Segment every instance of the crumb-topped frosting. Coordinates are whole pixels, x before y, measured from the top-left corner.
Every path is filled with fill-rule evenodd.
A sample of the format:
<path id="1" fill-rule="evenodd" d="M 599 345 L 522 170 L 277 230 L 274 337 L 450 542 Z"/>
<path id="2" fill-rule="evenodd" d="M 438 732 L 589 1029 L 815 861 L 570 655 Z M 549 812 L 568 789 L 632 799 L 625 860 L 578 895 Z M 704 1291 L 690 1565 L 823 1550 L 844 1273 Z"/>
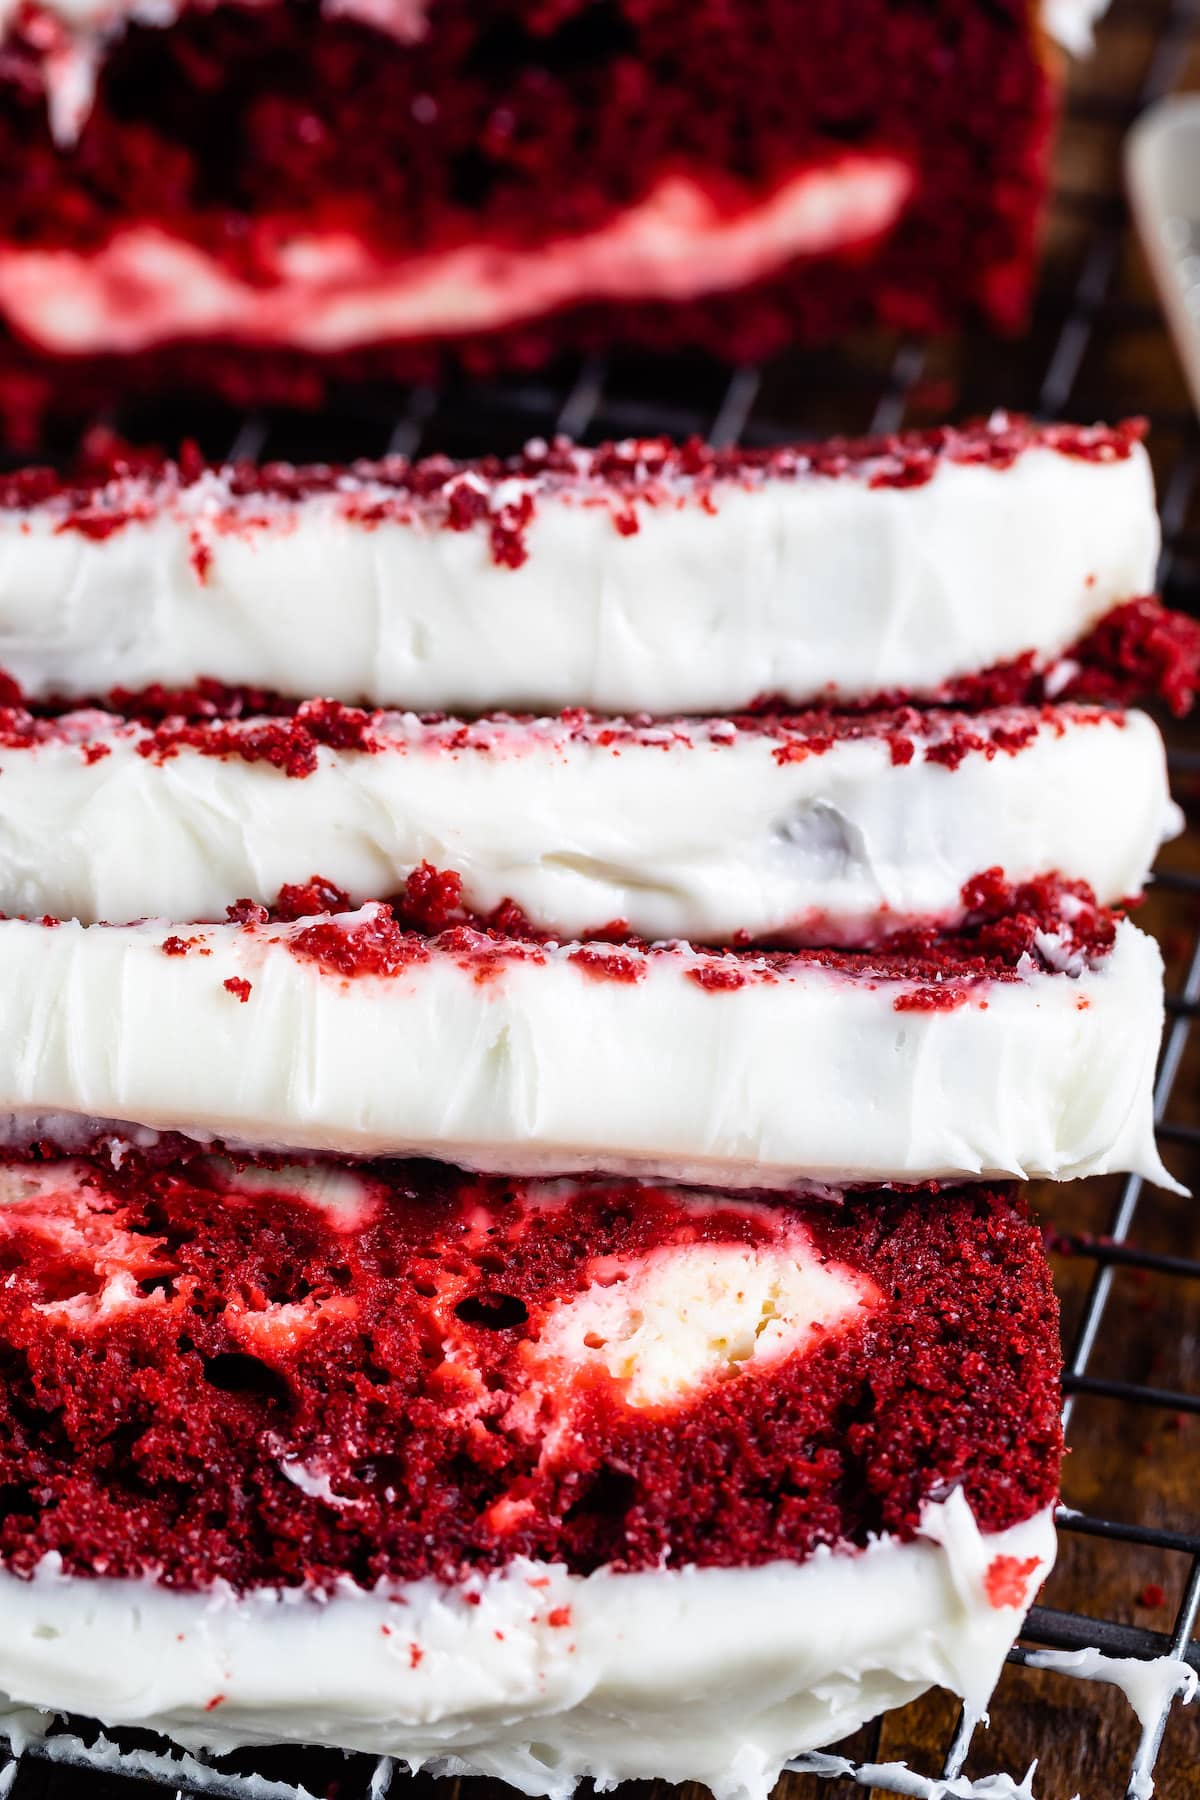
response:
<path id="1" fill-rule="evenodd" d="M 660 715 L 741 710 L 774 695 L 787 707 L 888 696 L 956 697 L 954 683 L 1017 665 L 1024 695 L 1038 677 L 1066 686 L 1063 655 L 1116 608 L 1150 591 L 1159 536 L 1141 427 L 1035 426 L 1000 415 L 978 427 L 750 452 L 636 439 L 587 451 L 565 442 L 531 445 L 520 457 L 459 464 L 444 458 L 331 467 L 206 467 L 197 459 L 110 462 L 74 484 L 35 470 L 0 483 L 0 537 L 7 577 L 0 603 L 0 665 L 33 702 L 154 691 L 249 689 L 291 697 L 469 713 L 581 708 Z M 337 630 L 330 631 L 329 595 L 338 592 Z"/>
<path id="2" fill-rule="evenodd" d="M 1160 735 L 1146 715 L 1071 705 L 994 709 L 980 714 L 900 709 L 881 714 L 835 713 L 655 721 L 566 714 L 545 720 L 495 716 L 469 721 L 361 711 L 322 701 L 277 718 L 131 720 L 96 711 L 46 717 L 0 708 L 0 912 L 126 922 L 146 915 L 218 921 L 235 898 L 262 904 L 319 871 L 350 905 L 401 891 L 424 862 L 458 876 L 465 906 L 477 917 L 507 916 L 509 903 L 536 929 L 570 939 L 619 934 L 707 943 L 872 943 L 918 921 L 953 926 L 961 914 L 963 883 L 995 862 L 1017 883 L 1056 867 L 1112 904 L 1141 892 L 1160 841 L 1175 829 Z"/>
<path id="3" fill-rule="evenodd" d="M 947 464 L 1007 471 L 1031 448 L 1095 465 L 1127 461 L 1145 439 L 1146 421 L 1134 417 L 1112 426 L 1043 423 L 1001 412 L 977 424 L 768 448 L 714 447 L 699 439 L 635 438 L 584 447 L 564 437 L 530 441 L 518 455 L 460 462 L 439 454 L 415 460 L 397 456 L 340 465 L 287 463 L 208 465 L 193 446 L 185 445 L 177 460 L 118 447 L 99 453 L 75 476 L 36 466 L 0 477 L 0 510 L 48 510 L 58 531 L 73 531 L 97 541 L 170 507 L 179 495 L 196 488 L 228 510 L 227 527 L 251 530 L 268 526 L 271 502 L 292 505 L 320 495 L 337 495 L 347 520 L 368 528 L 389 522 L 416 523 L 456 532 L 486 524 L 493 559 L 518 568 L 529 553 L 524 535 L 541 497 L 606 507 L 619 534 L 637 533 L 643 509 L 714 506 L 721 489 L 784 481 L 853 479 L 874 489 L 923 487 Z"/>
<path id="4" fill-rule="evenodd" d="M 876 951 L 721 952 L 624 942 L 560 943 L 517 924 L 482 930 L 458 912 L 460 885 L 421 869 L 422 931 L 386 905 L 283 921 L 249 902 L 225 925 L 79 926 L 73 923 L 0 921 L 0 1104 L 12 1142 L 87 1137 L 97 1119 L 265 1148 L 440 1157 L 481 1170 L 566 1173 L 599 1168 L 710 1184 L 784 1188 L 799 1182 L 881 1181 L 1036 1173 L 1060 1179 L 1122 1167 L 1167 1181 L 1154 1146 L 1150 1084 L 1162 1019 L 1161 962 L 1154 941 L 1096 907 L 1078 888 L 1041 882 L 1019 897 L 981 881 L 966 931 L 886 942 Z"/>

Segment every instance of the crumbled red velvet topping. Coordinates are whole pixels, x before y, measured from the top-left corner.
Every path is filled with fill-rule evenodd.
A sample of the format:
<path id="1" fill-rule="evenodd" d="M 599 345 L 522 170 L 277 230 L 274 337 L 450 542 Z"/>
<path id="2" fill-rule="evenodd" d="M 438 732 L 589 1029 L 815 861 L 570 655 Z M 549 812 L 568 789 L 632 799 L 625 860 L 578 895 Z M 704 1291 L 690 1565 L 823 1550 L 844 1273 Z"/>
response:
<path id="1" fill-rule="evenodd" d="M 1040 1560 L 1036 1557 L 1022 1559 L 1007 1555 L 996 1555 L 989 1564 L 984 1579 L 985 1590 L 990 1604 L 995 1608 L 1024 1606 L 1028 1581 L 1038 1568 Z"/>
<path id="2" fill-rule="evenodd" d="M 445 506 L 447 528 L 460 532 L 495 516 L 494 502 L 513 513 L 513 530 L 525 525 L 527 492 L 511 498 L 510 482 L 526 482 L 553 493 L 610 488 L 626 503 L 639 499 L 654 507 L 680 497 L 673 484 L 702 489 L 724 482 L 791 481 L 806 476 L 865 479 L 875 488 L 915 488 L 931 481 L 943 464 L 968 464 L 1007 471 L 1026 450 L 1049 450 L 1084 463 L 1121 463 L 1146 436 L 1145 419 L 1124 419 L 1115 425 L 1045 425 L 1022 415 L 1001 413 L 971 423 L 764 448 L 707 445 L 700 438 L 628 437 L 588 448 L 563 437 L 536 439 L 515 455 L 478 457 L 468 464 L 437 454 L 412 461 L 400 455 L 346 464 L 241 463 L 203 464 L 189 447 L 177 461 L 119 443 L 94 442 L 88 464 L 73 476 L 38 467 L 0 475 L 0 508 L 17 512 L 65 501 L 62 529 L 87 529 L 118 486 L 139 492 L 139 504 L 154 509 L 207 474 L 225 483 L 234 499 L 304 500 L 319 493 L 350 493 L 368 527 L 391 515 L 363 512 L 362 489 Z"/>
<path id="3" fill-rule="evenodd" d="M 979 983 L 1016 981 L 1026 967 L 1058 973 L 1071 961 L 1082 967 L 1107 955 L 1114 941 L 1116 914 L 1098 905 L 1088 885 L 1052 874 L 1014 886 L 997 867 L 970 880 L 962 889 L 963 920 L 952 930 L 933 923 L 904 926 L 873 948 L 853 950 L 824 948 L 699 950 L 672 944 L 648 945 L 630 935 L 619 939 L 620 949 L 596 941 L 568 949 L 567 961 L 590 979 L 633 984 L 663 959 L 681 963 L 687 980 L 714 994 L 778 982 L 815 966 L 868 982 L 917 982 L 919 988 L 896 998 L 898 1010 L 945 1009 L 965 1002 Z M 391 904 L 372 904 L 361 917 L 323 917 L 295 932 L 274 935 L 292 954 L 342 978 L 395 976 L 412 965 L 447 956 L 488 980 L 508 962 L 544 962 L 557 940 L 531 927 L 510 901 L 485 919 L 459 906 L 460 880 L 423 864 L 411 875 L 407 890 Z M 304 889 L 284 889 L 283 913 L 295 917 L 293 896 L 342 895 L 316 875 Z M 228 915 L 249 930 L 258 931 L 271 913 L 248 902 L 237 902 Z M 429 895 L 440 897 L 431 911 Z"/>
<path id="4" fill-rule="evenodd" d="M 876 710 L 813 707 L 803 711 L 750 713 L 710 719 L 601 716 L 573 708 L 551 718 L 496 713 L 469 722 L 422 714 L 415 735 L 408 721 L 397 731 L 397 715 L 348 707 L 331 701 L 310 701 L 279 717 L 189 719 L 184 711 L 155 718 L 148 731 L 136 712 L 119 720 L 79 709 L 49 716 L 18 705 L 0 706 L 0 749 L 24 749 L 61 741 L 76 744 L 87 764 L 109 755 L 112 745 L 94 734 L 108 732 L 128 737 L 146 760 L 161 765 L 185 753 L 268 764 L 291 778 L 303 779 L 316 772 L 320 747 L 347 754 L 527 755 L 544 743 L 550 749 L 577 744 L 618 755 L 631 748 L 668 752 L 730 748 L 750 738 L 770 739 L 774 760 L 782 766 L 820 756 L 844 742 L 884 742 L 894 766 L 920 759 L 955 770 L 968 756 L 1018 755 L 1044 731 L 1060 736 L 1069 728 L 1124 724 L 1121 709 L 1073 703 L 999 706 L 981 714 L 907 704 Z M 1179 666 L 1165 671 L 1178 693 Z M 1181 628 L 1170 623 L 1160 629 L 1173 638 Z"/>
<path id="5" fill-rule="evenodd" d="M 865 480 L 871 488 L 924 486 L 948 463 L 1008 470 L 1028 448 L 1043 448 L 1080 461 L 1109 462 L 1126 459 L 1145 433 L 1144 421 L 1129 420 L 1114 426 L 1047 425 L 999 414 L 990 421 L 959 427 L 764 449 L 708 446 L 699 440 L 631 439 L 584 449 L 564 438 L 532 442 L 518 456 L 461 463 L 440 455 L 414 461 L 400 457 L 342 465 L 240 464 L 209 472 L 227 508 L 204 520 L 208 533 L 278 529 L 280 508 L 288 511 L 317 496 L 333 496 L 343 517 L 367 531 L 387 522 L 419 521 L 458 533 L 480 526 L 487 531 L 493 560 L 501 567 L 519 569 L 528 557 L 527 532 L 543 496 L 595 505 L 608 502 L 617 531 L 626 536 L 639 530 L 639 510 L 695 504 L 719 511 L 721 489 L 805 478 Z M 102 459 L 78 478 L 59 478 L 35 468 L 0 478 L 0 508 L 24 511 L 50 507 L 57 531 L 99 538 L 172 509 L 176 494 L 201 476 L 194 463 L 129 461 L 120 451 L 107 467 Z M 191 556 L 199 581 L 206 581 L 212 559 L 207 542 L 193 528 Z"/>
<path id="6" fill-rule="evenodd" d="M 0 1557 L 22 1571 L 54 1551 L 71 1574 L 154 1575 L 174 1586 L 334 1583 L 488 1571 L 519 1555 L 565 1562 L 570 1569 L 753 1564 L 887 1531 L 911 1539 L 925 1498 L 961 1485 L 984 1530 L 1003 1529 L 1053 1501 L 1060 1455 L 1057 1310 L 1039 1237 L 1013 1192 L 976 1186 L 927 1195 L 857 1194 L 834 1205 L 715 1196 L 704 1210 L 674 1190 L 599 1179 L 541 1194 L 537 1183 L 473 1177 L 423 1164 L 364 1166 L 362 1203 L 343 1216 L 277 1191 L 240 1191 L 228 1168 L 203 1157 L 152 1168 L 133 1156 L 124 1166 L 8 1164 L 0 1226 Z M 867 1274 L 881 1296 L 857 1323 L 760 1372 L 715 1383 L 676 1408 L 629 1408 L 608 1380 L 546 1388 L 541 1409 L 513 1406 L 538 1378 L 532 1350 L 548 1307 L 589 1287 L 598 1271 L 670 1244 L 774 1244 L 800 1225 L 822 1254 Z M 316 1471 L 341 1506 L 296 1487 L 285 1468 Z"/>
<path id="7" fill-rule="evenodd" d="M 290 717 L 235 724 L 191 722 L 179 717 L 165 719 L 137 742 L 138 753 L 149 760 L 164 763 L 186 749 L 210 756 L 239 758 L 249 763 L 266 762 L 291 777 L 305 777 L 317 771 L 319 746 L 340 751 L 371 751 L 377 747 L 370 733 L 370 714 L 327 700 L 312 700 L 301 703 Z"/>
<path id="8" fill-rule="evenodd" d="M 693 439 L 677 445 L 664 438 L 627 440 L 584 451 L 565 439 L 529 445 L 519 456 L 460 464 L 439 455 L 414 462 L 399 457 L 349 466 L 238 465 L 213 476 L 227 489 L 229 512 L 206 521 L 210 531 L 270 529 L 278 522 L 272 507 L 247 509 L 246 500 L 264 500 L 290 509 L 317 495 L 335 494 L 343 517 L 364 529 L 415 518 L 458 533 L 479 526 L 487 531 L 493 560 L 501 567 L 519 569 L 528 558 L 527 533 L 542 495 L 609 503 L 615 527 L 624 536 L 639 530 L 639 508 L 675 507 L 691 501 L 711 512 L 723 487 L 805 477 L 865 479 L 872 488 L 924 486 L 948 462 L 1007 469 L 1032 445 L 1091 462 L 1126 458 L 1145 430 L 1140 420 L 1111 427 L 1043 426 L 1003 417 L 979 425 L 765 450 L 711 447 Z M 57 529 L 100 539 L 169 507 L 175 491 L 197 477 L 196 467 L 164 462 L 157 472 L 118 458 L 107 475 L 102 465 L 84 482 L 63 482 L 55 495 L 42 470 L 18 474 L 0 483 L 0 507 L 53 506 Z M 212 547 L 193 527 L 190 554 L 199 581 L 206 582 L 212 562 Z"/>

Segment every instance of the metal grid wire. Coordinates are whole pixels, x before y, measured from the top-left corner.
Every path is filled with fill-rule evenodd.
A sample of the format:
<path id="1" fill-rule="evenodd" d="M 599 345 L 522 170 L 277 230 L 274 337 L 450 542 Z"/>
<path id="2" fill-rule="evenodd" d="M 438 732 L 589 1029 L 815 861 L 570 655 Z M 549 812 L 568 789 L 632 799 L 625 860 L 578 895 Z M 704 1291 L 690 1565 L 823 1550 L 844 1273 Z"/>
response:
<path id="1" fill-rule="evenodd" d="M 1077 73 L 1069 99 L 1043 284 L 1031 333 L 1016 347 L 969 338 L 949 347 L 895 339 L 819 355 L 793 354 L 767 367 L 592 359 L 544 377 L 477 387 L 416 388 L 400 398 L 347 393 L 322 418 L 193 416 L 185 424 L 212 455 L 330 458 L 437 449 L 460 454 L 515 447 L 530 436 L 702 435 L 717 443 L 767 444 L 838 430 L 879 432 L 1004 405 L 1046 417 L 1093 418 L 1137 409 L 1150 415 L 1164 529 L 1161 589 L 1172 604 L 1200 611 L 1200 436 L 1130 241 L 1116 175 L 1119 140 L 1141 109 L 1180 85 L 1200 84 L 1200 0 L 1115 0 L 1091 65 Z M 1200 1461 L 1179 1439 L 1172 1466 L 1182 1477 L 1184 1529 L 1165 1526 L 1138 1482 L 1089 1510 L 1060 1510 L 1064 1548 L 1093 1545 L 1109 1559 L 1098 1611 L 1080 1600 L 1090 1583 L 1074 1579 L 1066 1604 L 1056 1604 L 1057 1572 L 1009 1660 L 1020 1671 L 1052 1669 L 1055 1685 L 1035 1722 L 1073 1780 L 1062 1792 L 1097 1793 L 1083 1769 L 1083 1737 L 1064 1747 L 1064 1735 L 1089 1733 L 1088 1710 L 1064 1705 L 1062 1675 L 1099 1707 L 1127 1658 L 1154 1671 L 1141 1697 L 1136 1740 L 1107 1772 L 1105 1791 L 1144 1800 L 1154 1773 L 1164 1800 L 1200 1793 L 1200 1731 L 1155 1767 L 1168 1725 L 1174 1732 L 1191 1671 L 1200 1672 L 1200 1518 L 1195 1517 Z M 1147 1228 L 1147 1196 L 1138 1177 L 1119 1184 L 1078 1183 L 1089 1200 L 1080 1217 L 1102 1228 L 1061 1230 L 1063 1189 L 1047 1205 L 1065 1300 L 1067 1440 L 1078 1455 L 1077 1414 L 1089 1402 L 1108 1401 L 1181 1430 L 1200 1409 L 1200 1380 L 1159 1378 L 1160 1350 L 1126 1355 L 1120 1281 L 1183 1283 L 1200 1302 L 1200 1233 L 1173 1214 L 1164 1229 Z M 216 1793 L 224 1800 L 296 1800 L 297 1791 L 363 1800 L 411 1792 L 388 1759 L 280 1750 L 215 1759 L 183 1757 L 146 1733 L 105 1737 L 82 1721 L 63 1721 L 50 1735 L 0 1753 L 0 1800 L 55 1800 L 66 1792 L 122 1792 L 131 1778 L 182 1795 Z M 1168 948 L 1169 1022 L 1154 1096 L 1160 1139 L 1183 1176 L 1200 1174 L 1200 1111 L 1189 1117 L 1200 1047 L 1191 1041 L 1200 990 L 1200 736 L 1171 733 L 1171 768 L 1194 825 L 1157 881 L 1149 918 Z M 1002 1682 L 988 1743 L 960 1710 L 915 1733 L 924 1760 L 905 1768 L 880 1722 L 858 1734 L 845 1757 L 802 1758 L 786 1781 L 788 1800 L 861 1788 L 941 1798 L 962 1775 L 1000 1766 L 996 1744 L 1032 1742 L 1004 1729 L 1007 1707 L 1030 1709 L 1025 1688 L 1009 1702 Z M 1171 1596 L 1165 1627 L 1138 1622 L 1146 1606 L 1112 1603 L 1114 1569 L 1135 1586 L 1151 1555 L 1171 1563 L 1168 1585 L 1148 1584 L 1141 1599 Z M 131 438 L 175 440 L 181 420 L 146 410 L 113 422 Z M 1092 1447 L 1103 1470 L 1130 1440 L 1102 1422 Z M 1200 1311 L 1186 1328 L 1200 1340 Z"/>

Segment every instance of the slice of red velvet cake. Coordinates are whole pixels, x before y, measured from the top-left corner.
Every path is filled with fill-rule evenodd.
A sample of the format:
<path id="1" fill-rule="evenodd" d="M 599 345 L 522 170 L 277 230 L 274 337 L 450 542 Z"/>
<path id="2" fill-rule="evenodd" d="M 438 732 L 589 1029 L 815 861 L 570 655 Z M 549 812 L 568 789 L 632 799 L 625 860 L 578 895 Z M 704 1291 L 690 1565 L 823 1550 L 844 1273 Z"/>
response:
<path id="1" fill-rule="evenodd" d="M 1137 421 L 1113 427 L 1041 426 L 1000 414 L 969 428 L 753 452 L 639 439 L 585 451 L 563 440 L 475 463 L 395 458 L 343 468 L 114 462 L 72 485 L 41 469 L 0 481 L 0 664 L 29 700 L 99 699 L 143 689 L 160 710 L 228 707 L 214 682 L 260 708 L 265 695 L 452 712 L 588 710 L 661 716 L 914 698 L 975 706 L 1048 698 L 1113 699 L 1160 693 L 1178 709 L 1188 704 L 1200 665 L 1200 627 L 1151 601 L 1159 539 L 1150 467 Z"/>
<path id="2" fill-rule="evenodd" d="M 452 880 L 431 885 L 422 921 L 469 914 L 571 938 L 687 939 L 697 943 L 866 945 L 915 926 L 954 927 L 977 875 L 996 864 L 1017 884 L 1055 868 L 1111 905 L 1141 893 L 1161 841 L 1176 830 L 1162 739 L 1145 713 L 1061 703 L 964 713 L 938 709 L 640 721 L 574 713 L 548 718 L 423 719 L 311 701 L 284 718 L 136 720 L 93 709 L 49 717 L 0 706 L 0 913 L 125 923 L 144 917 L 220 921 L 236 898 L 270 905 L 282 888 L 308 885 L 314 870 L 351 905 L 408 891 L 408 915 L 432 865 Z"/>
<path id="3" fill-rule="evenodd" d="M 216 387 L 237 400 L 318 401 L 328 379 L 426 375 L 446 353 L 475 367 L 539 363 L 560 348 L 625 342 L 754 358 L 794 340 L 826 340 L 868 320 L 924 332 L 975 314 L 1009 330 L 1026 317 L 1064 44 L 1082 49 L 1096 0 L 998 0 L 991 6 L 878 0 L 768 7 L 697 0 L 684 11 L 663 0 L 235 0 L 6 0 L 0 143 L 9 177 L 0 207 L 0 314 L 8 334 L 0 392 L 10 416 L 87 407 L 137 387 Z"/>
<path id="4" fill-rule="evenodd" d="M 701 1779 L 723 1800 L 764 1800 L 782 1763 L 937 1683 L 982 1709 L 1008 1646 L 1051 1560 L 1060 1450 L 1057 1311 L 1039 1235 L 1012 1194 L 978 1187 L 925 1197 L 861 1193 L 830 1204 L 754 1200 L 605 1181 L 544 1183 L 467 1178 L 429 1165 L 268 1167 L 207 1158 L 152 1167 L 131 1158 L 119 1169 L 82 1162 L 0 1164 L 0 1617 L 0 1689 L 14 1702 L 162 1729 L 190 1746 L 300 1740 L 392 1753 L 409 1764 L 498 1774 L 530 1794 L 565 1795 L 578 1777 Z"/>
<path id="5" fill-rule="evenodd" d="M 1170 1186 L 1153 1141 L 1152 1080 L 1162 1022 L 1162 962 L 1155 941 L 1097 906 L 1085 889 L 1048 880 L 1012 892 L 993 870 L 963 896 L 968 916 L 955 933 L 914 932 L 873 951 L 714 952 L 683 944 L 573 943 L 462 924 L 411 930 L 402 905 L 311 917 L 328 891 L 285 891 L 283 919 L 245 902 L 224 925 L 83 926 L 49 919 L 0 921 L 0 1117 L 12 1142 L 90 1143 L 98 1131 L 142 1141 L 140 1129 L 271 1150 L 440 1157 L 479 1170 L 518 1174 L 604 1171 L 745 1188 L 1031 1175 L 1060 1179 L 1128 1169 Z M 415 896 L 418 914 L 436 927 L 440 897 L 423 872 Z"/>

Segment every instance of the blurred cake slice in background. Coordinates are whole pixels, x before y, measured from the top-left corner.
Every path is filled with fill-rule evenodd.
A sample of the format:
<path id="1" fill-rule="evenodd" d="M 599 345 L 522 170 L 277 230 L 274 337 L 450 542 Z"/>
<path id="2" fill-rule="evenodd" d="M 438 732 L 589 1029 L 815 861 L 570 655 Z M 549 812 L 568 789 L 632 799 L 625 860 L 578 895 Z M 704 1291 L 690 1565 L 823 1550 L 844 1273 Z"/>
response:
<path id="1" fill-rule="evenodd" d="M 559 349 L 620 343 L 758 357 L 793 341 L 823 341 L 868 322 L 927 332 L 975 315 L 1004 330 L 1027 317 L 1064 52 L 1087 48 L 1092 0 L 999 0 L 987 6 L 888 0 L 762 6 L 747 0 L 549 0 L 79 0 L 5 1 L 0 146 L 8 176 L 0 209 L 0 316 L 6 333 L 0 404 L 29 430 L 46 410 L 77 413 L 138 389 L 219 389 L 232 399 L 317 403 L 328 379 L 426 375 L 446 351 L 474 368 L 542 363 Z"/>

